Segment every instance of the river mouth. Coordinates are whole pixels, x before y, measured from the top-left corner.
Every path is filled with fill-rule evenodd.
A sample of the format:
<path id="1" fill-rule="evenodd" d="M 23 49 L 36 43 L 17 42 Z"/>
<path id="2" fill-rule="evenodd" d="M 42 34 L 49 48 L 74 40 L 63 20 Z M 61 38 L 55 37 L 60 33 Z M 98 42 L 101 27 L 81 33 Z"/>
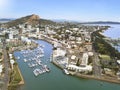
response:
<path id="1" fill-rule="evenodd" d="M 40 44 L 44 45 L 44 49 L 43 47 L 44 53 L 44 57 L 40 59 L 46 62 L 43 62 L 50 68 L 50 72 L 49 73 L 45 73 L 37 76 L 37 78 L 33 73 L 33 69 L 32 69 L 27 65 L 28 64 L 24 62 L 24 58 L 20 51 L 18 51 L 14 52 L 15 57 L 20 57 L 20 60 L 17 60 L 18 65 L 23 76 L 25 83 L 20 89 L 21 90 L 81 90 L 79 89 L 84 90 L 114 90 L 112 89 L 118 90 L 120 89 L 120 85 L 107 83 L 108 82 L 104 82 L 93 80 L 83 79 L 74 77 L 74 76 L 65 75 L 62 70 L 58 68 L 50 62 L 50 57 L 52 53 L 52 47 L 53 49 L 52 45 L 47 42 L 40 40 L 36 40 L 36 42 L 38 42 Z M 102 86 L 101 84 L 102 82 Z"/>

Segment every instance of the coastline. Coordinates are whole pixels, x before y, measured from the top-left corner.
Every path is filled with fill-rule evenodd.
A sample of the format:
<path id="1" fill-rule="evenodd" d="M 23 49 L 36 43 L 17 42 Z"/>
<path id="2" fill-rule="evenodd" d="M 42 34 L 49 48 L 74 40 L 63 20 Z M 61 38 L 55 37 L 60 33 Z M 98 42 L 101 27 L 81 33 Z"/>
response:
<path id="1" fill-rule="evenodd" d="M 19 85 L 24 85 L 25 83 L 23 77 L 19 68 L 19 66 L 17 66 L 18 71 L 22 80 L 19 82 Z"/>
<path id="2" fill-rule="evenodd" d="M 116 84 L 120 84 L 120 80 L 115 80 L 115 78 L 108 78 L 109 77 L 105 78 L 106 76 L 103 76 L 101 78 L 94 77 L 94 75 L 83 75 L 83 74 L 75 73 L 74 76 L 80 77 L 80 78 L 85 78 L 85 79 L 94 79 L 94 80 L 105 81 L 105 82 L 109 82 L 109 83 L 116 83 Z M 72 73 L 71 74 L 72 75 Z M 108 78 L 108 79 L 107 79 Z"/>

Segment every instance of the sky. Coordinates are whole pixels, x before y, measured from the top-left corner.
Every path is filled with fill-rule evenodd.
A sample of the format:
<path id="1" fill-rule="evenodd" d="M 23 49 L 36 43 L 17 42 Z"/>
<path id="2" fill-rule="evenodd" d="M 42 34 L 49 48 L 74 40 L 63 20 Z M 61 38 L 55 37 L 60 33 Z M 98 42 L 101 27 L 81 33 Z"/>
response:
<path id="1" fill-rule="evenodd" d="M 120 21 L 120 0 L 0 0 L 0 18 L 18 18 L 33 14 L 37 14 L 38 15 L 42 18 L 49 19 L 62 19 L 78 21 Z"/>

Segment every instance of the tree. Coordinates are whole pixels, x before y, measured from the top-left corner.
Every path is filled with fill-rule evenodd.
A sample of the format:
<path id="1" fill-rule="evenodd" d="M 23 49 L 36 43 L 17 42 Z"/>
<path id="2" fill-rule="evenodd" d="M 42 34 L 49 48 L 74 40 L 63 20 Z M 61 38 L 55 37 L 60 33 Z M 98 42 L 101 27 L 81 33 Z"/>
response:
<path id="1" fill-rule="evenodd" d="M 0 52 L 0 60 L 2 57 L 2 52 Z"/>
<path id="2" fill-rule="evenodd" d="M 5 33 L 5 38 L 8 39 L 9 37 L 9 33 Z"/>
<path id="3" fill-rule="evenodd" d="M 6 47 L 6 50 L 9 51 L 9 47 Z"/>
<path id="4" fill-rule="evenodd" d="M 80 59 L 78 58 L 76 65 L 76 66 L 80 66 Z"/>

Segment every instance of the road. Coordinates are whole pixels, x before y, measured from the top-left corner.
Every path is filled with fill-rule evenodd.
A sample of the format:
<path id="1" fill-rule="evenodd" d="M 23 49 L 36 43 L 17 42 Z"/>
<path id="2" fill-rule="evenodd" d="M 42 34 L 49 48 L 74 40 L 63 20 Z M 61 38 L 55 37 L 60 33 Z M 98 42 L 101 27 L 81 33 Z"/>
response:
<path id="1" fill-rule="evenodd" d="M 94 74 L 94 76 L 98 78 L 102 77 L 101 76 L 101 68 L 100 61 L 96 52 L 94 52 L 93 67 L 94 72 L 93 70 Z"/>
<path id="2" fill-rule="evenodd" d="M 9 78 L 10 78 L 9 73 L 9 68 L 10 68 L 9 64 L 8 57 L 6 49 L 6 42 L 4 40 L 3 45 L 3 49 L 4 61 L 3 61 L 5 69 L 4 68 L 5 72 L 4 70 L 4 75 L 3 82 L 5 83 L 3 89 L 4 90 L 8 90 Z"/>
<path id="3" fill-rule="evenodd" d="M 94 45 L 95 39 L 99 37 L 95 36 L 93 38 L 92 49 L 94 54 L 93 63 L 93 72 L 95 77 L 100 78 L 101 78 L 101 73 L 102 75 L 101 71 L 100 58 L 99 60 L 98 54 L 99 53 L 95 52 Z"/>

